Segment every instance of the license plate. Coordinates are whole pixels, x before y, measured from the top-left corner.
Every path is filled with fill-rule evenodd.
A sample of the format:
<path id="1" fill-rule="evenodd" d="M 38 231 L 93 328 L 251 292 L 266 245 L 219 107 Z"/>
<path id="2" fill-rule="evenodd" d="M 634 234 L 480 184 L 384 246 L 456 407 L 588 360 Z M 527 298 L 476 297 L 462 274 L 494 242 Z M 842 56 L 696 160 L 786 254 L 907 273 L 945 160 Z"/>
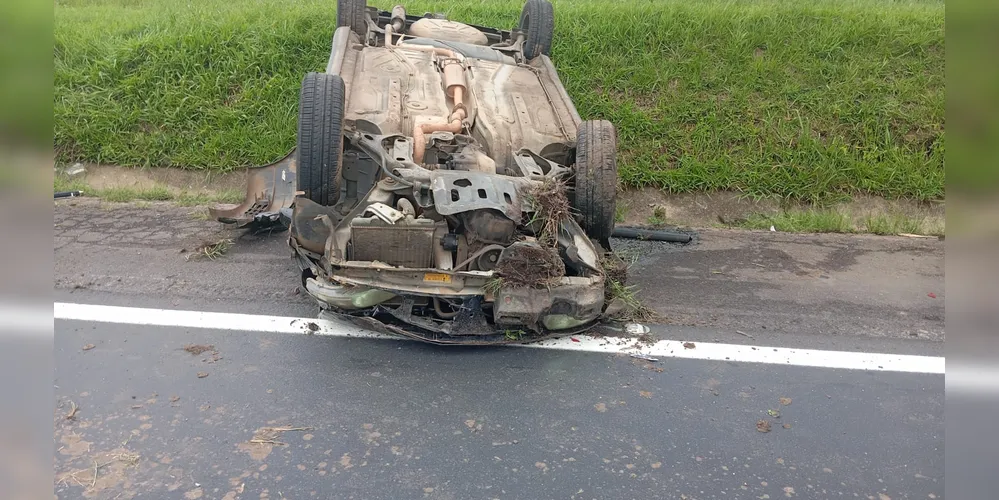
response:
<path id="1" fill-rule="evenodd" d="M 426 273 L 424 277 L 424 281 L 430 282 L 443 283 L 451 283 L 452 280 L 450 275 L 441 273 Z"/>

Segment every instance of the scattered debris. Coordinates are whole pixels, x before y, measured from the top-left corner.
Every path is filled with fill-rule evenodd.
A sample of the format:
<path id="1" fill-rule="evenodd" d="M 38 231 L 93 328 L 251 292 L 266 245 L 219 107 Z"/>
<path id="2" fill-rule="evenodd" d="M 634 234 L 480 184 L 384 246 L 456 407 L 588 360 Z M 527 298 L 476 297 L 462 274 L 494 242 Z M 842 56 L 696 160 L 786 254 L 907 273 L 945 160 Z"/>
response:
<path id="1" fill-rule="evenodd" d="M 645 333 L 638 336 L 637 340 L 637 344 L 648 346 L 651 346 L 657 343 L 659 341 L 654 336 L 649 333 Z"/>
<path id="2" fill-rule="evenodd" d="M 651 362 L 658 362 L 659 360 L 660 359 L 644 354 L 638 353 L 634 353 L 629 355 L 631 356 L 631 357 Z"/>
<path id="3" fill-rule="evenodd" d="M 257 430 L 248 442 L 252 444 L 286 446 L 288 444 L 277 440 L 284 432 L 297 431 L 306 431 L 313 430 L 313 427 L 264 427 Z"/>
<path id="4" fill-rule="evenodd" d="M 169 402 L 176 402 L 180 400 L 180 397 L 176 396 L 171 396 L 169 400 L 171 401 Z"/>
<path id="5" fill-rule="evenodd" d="M 650 399 L 652 398 L 652 392 L 648 391 L 639 391 L 640 396 L 645 398 Z"/>
<path id="6" fill-rule="evenodd" d="M 755 339 L 753 336 L 744 332 L 739 330 L 735 330 L 735 333 L 751 339 Z"/>
<path id="7" fill-rule="evenodd" d="M 773 225 L 770 226 L 770 231 L 772 232 L 776 232 L 775 226 Z"/>
<path id="8" fill-rule="evenodd" d="M 93 344 L 87 344 L 81 348 L 84 351 L 88 351 L 95 348 L 96 346 Z"/>
<path id="9" fill-rule="evenodd" d="M 691 342 L 685 342 L 684 341 L 683 346 L 685 349 L 693 349 L 696 347 L 695 343 Z"/>
<path id="10" fill-rule="evenodd" d="M 648 327 L 634 322 L 639 321 L 657 321 L 661 319 L 655 311 L 644 305 L 638 298 L 636 285 L 626 285 L 622 282 L 612 278 L 608 275 L 605 285 L 605 299 L 608 303 L 610 313 L 604 312 L 607 316 L 622 320 L 633 321 L 626 326 L 626 331 L 634 335 L 640 334 L 648 331 Z M 604 257 L 602 265 L 607 269 L 609 259 Z"/>
<path id="11" fill-rule="evenodd" d="M 792 427 L 791 424 L 786 423 L 781 426 L 785 429 L 790 429 Z"/>
<path id="12" fill-rule="evenodd" d="M 204 257 L 210 260 L 214 260 L 223 256 L 227 253 L 233 244 L 233 240 L 226 238 L 222 238 L 214 241 L 208 240 L 204 241 L 194 249 L 194 253 L 188 255 L 186 259 L 189 260 L 195 257 Z"/>
<path id="13" fill-rule="evenodd" d="M 198 378 L 204 378 L 209 376 L 209 373 L 207 372 L 198 372 L 197 375 Z"/>
<path id="14" fill-rule="evenodd" d="M 635 335 L 641 335 L 649 333 L 650 329 L 645 325 L 638 323 L 629 323 L 625 326 L 625 330 L 628 334 Z"/>
<path id="15" fill-rule="evenodd" d="M 135 404 L 137 405 L 133 405 L 129 408 L 134 409 L 139 409 L 143 408 L 143 405 L 139 404 Z"/>
<path id="16" fill-rule="evenodd" d="M 72 401 L 70 401 L 71 409 L 65 416 L 66 421 L 67 420 L 75 420 L 77 411 L 78 411 L 78 406 Z"/>
<path id="17" fill-rule="evenodd" d="M 908 233 L 899 233 L 898 236 L 911 238 L 930 239 L 938 238 L 937 236 L 923 235 Z"/>
<path id="18" fill-rule="evenodd" d="M 607 411 L 607 407 L 605 403 L 598 403 L 594 405 L 594 407 L 597 411 L 602 413 Z"/>
<path id="19" fill-rule="evenodd" d="M 68 480 L 73 480 L 77 485 L 94 491 L 98 490 L 98 478 L 102 469 L 115 464 L 124 464 L 124 468 L 136 466 L 140 459 L 139 455 L 125 451 L 122 452 L 102 455 L 108 458 L 104 463 L 94 459 L 92 468 L 81 469 L 70 472 L 59 474 L 56 484 L 68 484 Z M 79 477 L 84 474 L 90 475 L 89 480 L 89 485 L 83 483 Z M 120 468 L 113 468 L 109 475 L 113 476 L 123 473 Z"/>
<path id="20" fill-rule="evenodd" d="M 929 292 L 927 295 L 928 297 L 933 298 L 937 298 L 936 294 L 932 292 Z"/>
<path id="21" fill-rule="evenodd" d="M 188 344 L 183 347 L 183 350 L 193 355 L 200 355 L 206 352 L 215 350 L 215 345 L 210 345 Z"/>
<path id="22" fill-rule="evenodd" d="M 780 411 L 778 410 L 772 409 L 768 409 L 767 413 L 768 413 L 769 416 L 780 419 Z"/>
<path id="23" fill-rule="evenodd" d="M 771 428 L 771 423 L 767 420 L 762 419 L 757 422 L 756 427 L 758 432 L 765 433 L 770 432 Z"/>
<path id="24" fill-rule="evenodd" d="M 792 399 L 787 397 L 781 397 L 780 396 L 779 401 L 781 405 L 786 406 L 790 405 L 792 401 Z"/>
<path id="25" fill-rule="evenodd" d="M 308 322 L 306 326 L 310 333 L 311 334 L 318 331 L 320 328 L 318 324 L 314 322 Z"/>
<path id="26" fill-rule="evenodd" d="M 580 342 L 580 340 L 574 337 L 570 337 L 570 340 L 573 342 L 578 342 L 576 343 Z"/>

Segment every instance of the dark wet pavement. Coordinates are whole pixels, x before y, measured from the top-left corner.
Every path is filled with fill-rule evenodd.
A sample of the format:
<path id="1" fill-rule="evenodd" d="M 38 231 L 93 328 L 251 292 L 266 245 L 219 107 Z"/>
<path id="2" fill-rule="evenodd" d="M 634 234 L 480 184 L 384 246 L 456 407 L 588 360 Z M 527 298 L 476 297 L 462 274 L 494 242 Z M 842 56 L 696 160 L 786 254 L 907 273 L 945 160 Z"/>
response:
<path id="1" fill-rule="evenodd" d="M 60 498 L 397 498 L 853 498 L 943 498 L 943 376 L 885 373 L 686 360 L 650 363 L 627 357 L 516 348 L 482 349 L 439 348 L 403 341 L 377 341 L 56 321 L 55 346 L 56 386 L 55 441 L 56 492 Z M 182 349 L 190 343 L 215 347 L 196 356 Z M 757 430 L 760 419 L 770 422 L 769 433 Z M 65 419 L 73 401 L 79 408 L 73 419 Z M 93 482 L 95 460 L 100 470 Z"/>

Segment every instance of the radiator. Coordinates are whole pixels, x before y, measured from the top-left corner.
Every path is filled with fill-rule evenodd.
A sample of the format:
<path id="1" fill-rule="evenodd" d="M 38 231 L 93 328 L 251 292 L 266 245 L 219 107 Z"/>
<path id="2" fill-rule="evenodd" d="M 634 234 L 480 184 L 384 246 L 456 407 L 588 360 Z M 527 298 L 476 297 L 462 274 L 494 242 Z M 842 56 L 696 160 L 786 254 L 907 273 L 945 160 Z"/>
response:
<path id="1" fill-rule="evenodd" d="M 434 268 L 434 234 L 437 224 L 430 219 L 403 219 L 392 225 L 376 217 L 370 218 L 354 218 L 351 223 L 351 242 L 349 260 L 356 261 L 379 261 L 394 266 L 410 268 Z"/>

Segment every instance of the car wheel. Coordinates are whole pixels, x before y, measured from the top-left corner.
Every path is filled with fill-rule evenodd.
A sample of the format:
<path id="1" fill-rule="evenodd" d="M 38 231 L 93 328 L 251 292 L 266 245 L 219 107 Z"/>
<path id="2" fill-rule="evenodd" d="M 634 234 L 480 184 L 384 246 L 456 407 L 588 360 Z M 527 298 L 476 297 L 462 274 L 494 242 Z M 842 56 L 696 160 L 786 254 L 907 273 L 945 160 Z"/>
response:
<path id="1" fill-rule="evenodd" d="M 297 146 L 297 174 L 298 190 L 304 192 L 304 196 L 316 203 L 326 206 L 334 205 L 339 198 L 341 165 L 343 142 L 342 128 L 343 124 L 345 87 L 342 78 L 338 75 L 310 72 L 304 77 L 300 95 Z"/>
<path id="2" fill-rule="evenodd" d="M 363 38 L 366 34 L 367 30 L 367 25 L 366 0 L 337 0 L 337 26 L 348 26 L 353 31 Z"/>
<path id="3" fill-rule="evenodd" d="M 612 123 L 605 120 L 583 121 L 578 128 L 574 182 L 574 205 L 581 218 L 581 225 L 589 236 L 602 244 L 610 238 L 614 230 L 616 207 L 617 174 L 616 155 L 616 131 Z"/>
<path id="4" fill-rule="evenodd" d="M 554 22 L 553 5 L 547 0 L 527 0 L 521 13 L 519 28 L 525 35 L 525 40 L 523 48 L 524 56 L 529 60 L 542 54 L 549 55 L 553 38 Z"/>

